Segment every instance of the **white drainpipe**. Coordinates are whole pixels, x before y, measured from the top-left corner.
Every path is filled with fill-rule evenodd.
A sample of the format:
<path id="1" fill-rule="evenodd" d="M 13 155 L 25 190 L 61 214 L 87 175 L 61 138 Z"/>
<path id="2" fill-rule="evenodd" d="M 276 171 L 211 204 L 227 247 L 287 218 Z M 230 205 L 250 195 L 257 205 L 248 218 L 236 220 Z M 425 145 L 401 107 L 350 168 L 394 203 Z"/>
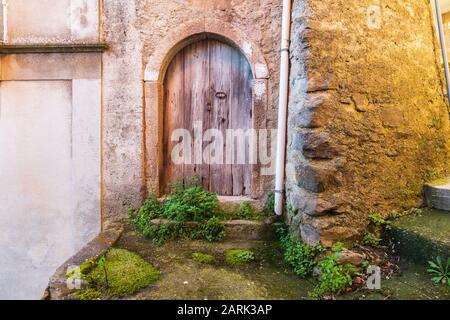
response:
<path id="1" fill-rule="evenodd" d="M 275 213 L 280 216 L 283 213 L 284 199 L 285 172 L 286 158 L 287 112 L 289 88 L 289 79 L 290 39 L 291 12 L 292 0 L 283 0 L 282 34 L 281 49 L 280 81 L 279 90 L 279 101 L 278 124 L 277 147 L 276 161 L 275 206 Z"/>
<path id="2" fill-rule="evenodd" d="M 442 12 L 441 9 L 440 2 L 439 0 L 435 0 L 435 7 L 437 19 L 439 35 L 442 53 L 443 60 L 446 79 L 447 87 L 447 93 L 446 95 L 449 100 L 450 98 L 450 75 L 448 57 L 446 45 L 445 34 L 443 28 Z"/>
<path id="3" fill-rule="evenodd" d="M 8 5 L 8 1 L 6 0 L 2 0 L 3 12 L 3 42 L 6 43 L 8 42 L 8 9 L 7 11 Z"/>

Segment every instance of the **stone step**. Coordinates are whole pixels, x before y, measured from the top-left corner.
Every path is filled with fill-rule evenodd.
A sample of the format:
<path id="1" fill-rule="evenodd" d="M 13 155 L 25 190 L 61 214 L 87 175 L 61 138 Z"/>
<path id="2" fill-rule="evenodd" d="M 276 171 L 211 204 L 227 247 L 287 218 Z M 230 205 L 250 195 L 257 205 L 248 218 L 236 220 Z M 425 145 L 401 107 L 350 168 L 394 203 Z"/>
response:
<path id="1" fill-rule="evenodd" d="M 225 236 L 224 241 L 269 241 L 276 240 L 277 236 L 276 232 L 278 228 L 282 227 L 283 224 L 279 222 L 277 217 L 270 217 L 261 221 L 239 220 L 223 221 L 225 228 Z M 150 222 L 154 225 L 168 224 L 172 224 L 176 222 L 162 219 L 155 219 Z M 186 222 L 186 227 L 190 229 L 195 229 L 199 224 L 195 222 Z"/>
<path id="2" fill-rule="evenodd" d="M 400 218 L 393 222 L 391 228 L 387 232 L 388 239 L 396 253 L 400 254 L 400 256 L 426 266 L 428 260 L 433 260 L 438 256 L 445 258 L 450 257 L 450 216 L 449 212 L 432 209 L 424 209 L 419 212 L 412 215 Z"/>
<path id="3" fill-rule="evenodd" d="M 442 179 L 425 185 L 425 195 L 428 207 L 435 209 L 449 211 L 450 213 L 450 178 L 445 178 L 447 179 Z"/>

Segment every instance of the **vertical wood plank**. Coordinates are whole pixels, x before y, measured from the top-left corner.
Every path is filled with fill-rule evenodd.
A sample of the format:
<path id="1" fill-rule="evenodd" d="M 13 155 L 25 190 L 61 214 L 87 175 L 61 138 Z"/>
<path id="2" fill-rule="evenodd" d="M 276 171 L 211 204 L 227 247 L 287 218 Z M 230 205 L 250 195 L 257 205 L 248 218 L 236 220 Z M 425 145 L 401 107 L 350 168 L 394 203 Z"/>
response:
<path id="1" fill-rule="evenodd" d="M 224 154 L 227 149 L 226 140 L 227 131 L 230 127 L 231 115 L 231 98 L 230 100 L 232 77 L 231 79 L 232 63 L 232 48 L 225 44 L 211 39 L 210 56 L 210 79 L 213 96 L 212 113 L 212 128 L 221 132 L 224 138 L 224 142 L 223 146 Z M 216 192 L 224 196 L 229 196 L 233 195 L 232 166 L 226 163 L 224 157 L 221 164 L 211 164 L 211 191 Z"/>
<path id="2" fill-rule="evenodd" d="M 184 49 L 179 54 L 175 56 L 168 69 L 166 75 L 164 89 L 165 87 L 165 99 L 164 122 L 164 164 L 165 170 L 163 185 L 165 186 L 164 191 L 169 192 L 168 187 L 170 183 L 184 178 L 184 169 L 183 165 L 175 165 L 172 160 L 172 151 L 176 144 L 182 141 L 172 141 L 172 134 L 175 129 L 182 128 L 184 127 L 184 119 L 182 115 L 185 113 L 183 100 L 184 96 Z"/>
<path id="3" fill-rule="evenodd" d="M 209 165 L 203 161 L 203 155 L 204 145 L 202 141 L 203 133 L 210 128 L 210 114 L 208 110 L 208 104 L 210 100 L 209 79 L 209 63 L 208 42 L 204 40 L 193 44 L 186 49 L 184 57 L 184 81 L 185 85 L 184 89 L 185 113 L 185 127 L 191 132 L 192 140 L 192 165 L 184 165 L 184 179 L 189 180 L 192 176 L 196 175 L 200 177 L 202 186 L 209 190 Z"/>
<path id="4" fill-rule="evenodd" d="M 236 129 L 243 130 L 244 133 L 249 133 L 248 130 L 252 127 L 251 123 L 252 115 L 252 75 L 250 67 L 244 56 L 237 50 L 233 52 L 232 62 L 232 78 L 231 89 L 232 95 L 231 112 L 232 116 L 230 129 Z M 233 154 L 235 161 L 232 167 L 233 185 L 233 195 L 237 196 L 242 195 L 251 195 L 251 175 L 250 154 L 249 150 L 250 146 L 250 136 L 240 135 L 235 139 L 240 139 L 241 141 L 234 140 L 234 145 L 235 149 Z M 239 150 L 241 142 L 244 146 L 244 150 Z M 239 157 L 243 157 L 245 162 L 238 161 Z"/>

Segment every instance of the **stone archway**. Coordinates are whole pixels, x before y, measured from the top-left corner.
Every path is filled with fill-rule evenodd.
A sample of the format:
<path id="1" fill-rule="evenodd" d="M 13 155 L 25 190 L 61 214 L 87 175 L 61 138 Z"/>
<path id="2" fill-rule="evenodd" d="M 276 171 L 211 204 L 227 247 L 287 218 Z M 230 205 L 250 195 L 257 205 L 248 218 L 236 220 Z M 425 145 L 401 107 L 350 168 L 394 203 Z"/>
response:
<path id="1" fill-rule="evenodd" d="M 266 113 L 268 101 L 267 90 L 269 74 L 266 62 L 259 48 L 248 40 L 244 33 L 227 23 L 214 19 L 208 19 L 196 20 L 185 24 L 175 29 L 162 40 L 160 45 L 149 58 L 145 70 L 144 78 L 145 100 L 145 119 L 144 123 L 145 151 L 145 186 L 149 192 L 161 195 L 161 178 L 164 167 L 163 142 L 164 122 L 164 80 L 167 69 L 174 56 L 184 48 L 199 40 L 212 39 L 219 40 L 237 48 L 247 58 L 253 74 L 252 93 L 252 111 L 253 115 L 252 124 L 252 129 L 266 129 Z M 251 174 L 251 197 L 257 199 L 263 196 L 262 180 L 260 176 L 260 165 L 252 165 Z"/>

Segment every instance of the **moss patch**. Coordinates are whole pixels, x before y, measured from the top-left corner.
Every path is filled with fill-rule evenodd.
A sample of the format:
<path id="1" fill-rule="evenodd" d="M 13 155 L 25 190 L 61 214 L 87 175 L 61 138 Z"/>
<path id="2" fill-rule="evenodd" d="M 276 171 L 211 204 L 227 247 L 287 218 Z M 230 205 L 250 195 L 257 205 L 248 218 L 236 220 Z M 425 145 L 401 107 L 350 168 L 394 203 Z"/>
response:
<path id="1" fill-rule="evenodd" d="M 112 249 L 99 259 L 89 273 L 83 275 L 83 279 L 88 281 L 90 287 L 79 290 L 74 295 L 83 300 L 98 299 L 102 292 L 110 297 L 122 297 L 135 293 L 140 289 L 145 288 L 159 279 L 160 273 L 148 263 L 139 256 L 126 250 L 120 249 Z"/>
<path id="2" fill-rule="evenodd" d="M 211 264 L 215 262 L 215 258 L 214 256 L 202 253 L 197 252 L 192 254 L 192 260 L 199 263 L 207 264 Z"/>
<path id="3" fill-rule="evenodd" d="M 450 184 L 450 178 L 441 178 L 443 179 L 435 180 L 433 181 L 428 183 L 428 185 L 435 187 L 443 186 L 448 185 Z"/>
<path id="4" fill-rule="evenodd" d="M 96 264 L 96 259 L 94 258 L 90 258 L 76 268 L 71 269 L 66 273 L 66 277 L 69 279 L 75 279 L 80 278 L 86 280 L 86 275 L 88 274 L 95 268 Z"/>
<path id="5" fill-rule="evenodd" d="M 229 264 L 234 265 L 238 265 L 250 263 L 254 261 L 255 259 L 255 253 L 249 250 L 236 249 L 234 250 L 230 250 L 226 252 L 226 256 L 225 261 Z"/>
<path id="6" fill-rule="evenodd" d="M 91 288 L 85 288 L 87 289 L 79 290 L 73 295 L 76 297 L 80 300 L 97 300 L 101 298 L 102 294 L 102 293 L 100 290 Z"/>

